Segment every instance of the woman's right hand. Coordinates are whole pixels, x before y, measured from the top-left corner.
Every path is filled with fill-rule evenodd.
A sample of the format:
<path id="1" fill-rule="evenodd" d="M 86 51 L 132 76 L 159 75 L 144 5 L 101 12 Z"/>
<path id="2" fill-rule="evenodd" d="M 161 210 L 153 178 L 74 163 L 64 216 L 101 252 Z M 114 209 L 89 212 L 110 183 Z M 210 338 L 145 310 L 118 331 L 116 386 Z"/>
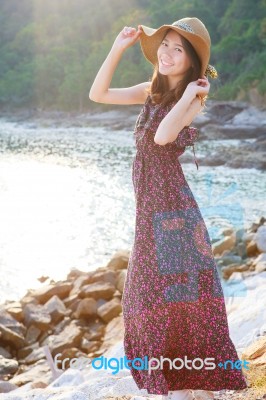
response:
<path id="1" fill-rule="evenodd" d="M 141 25 L 138 25 L 138 29 L 137 30 L 134 28 L 125 26 L 120 33 L 119 33 L 114 42 L 114 46 L 116 46 L 123 50 L 125 50 L 129 47 L 133 45 L 138 41 L 140 36 L 142 32 L 142 28 Z"/>

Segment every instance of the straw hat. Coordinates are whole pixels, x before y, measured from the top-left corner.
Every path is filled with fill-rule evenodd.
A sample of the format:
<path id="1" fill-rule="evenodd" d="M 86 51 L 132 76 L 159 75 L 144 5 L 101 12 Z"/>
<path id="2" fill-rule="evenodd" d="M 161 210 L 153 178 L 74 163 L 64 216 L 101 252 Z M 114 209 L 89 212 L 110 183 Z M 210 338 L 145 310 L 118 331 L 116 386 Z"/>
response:
<path id="1" fill-rule="evenodd" d="M 159 28 L 155 29 L 142 25 L 143 31 L 140 37 L 140 43 L 142 51 L 149 62 L 150 61 L 154 66 L 157 62 L 157 50 L 165 35 L 168 28 L 172 29 L 187 39 L 191 44 L 195 50 L 202 64 L 201 72 L 201 76 L 208 75 L 215 79 L 218 75 L 216 69 L 209 64 L 211 41 L 208 31 L 204 24 L 196 17 L 184 18 L 177 21 L 170 25 L 163 25 Z"/>

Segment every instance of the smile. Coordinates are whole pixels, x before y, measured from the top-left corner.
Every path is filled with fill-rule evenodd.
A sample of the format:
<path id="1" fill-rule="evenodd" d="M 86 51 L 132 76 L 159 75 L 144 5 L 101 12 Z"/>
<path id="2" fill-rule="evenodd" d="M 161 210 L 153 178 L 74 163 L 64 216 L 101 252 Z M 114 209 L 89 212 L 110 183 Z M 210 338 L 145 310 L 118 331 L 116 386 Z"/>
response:
<path id="1" fill-rule="evenodd" d="M 160 60 L 162 65 L 166 66 L 170 67 L 168 66 L 172 66 L 175 64 L 171 64 L 166 62 L 161 59 L 162 60 Z"/>

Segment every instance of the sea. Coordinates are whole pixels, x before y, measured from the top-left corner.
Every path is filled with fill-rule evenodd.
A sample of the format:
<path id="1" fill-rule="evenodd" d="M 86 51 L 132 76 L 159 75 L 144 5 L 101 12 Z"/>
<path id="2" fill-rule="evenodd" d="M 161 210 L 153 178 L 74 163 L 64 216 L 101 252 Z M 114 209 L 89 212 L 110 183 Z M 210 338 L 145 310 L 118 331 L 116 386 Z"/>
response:
<path id="1" fill-rule="evenodd" d="M 71 270 L 76 268 L 87 272 L 106 265 L 113 255 L 120 250 L 131 250 L 134 241 L 135 221 L 135 202 L 132 178 L 132 163 L 136 152 L 132 130 L 116 130 L 109 127 L 63 127 L 44 123 L 40 124 L 24 121 L 14 122 L 1 117 L 0 122 L 0 304 L 8 300 L 18 300 L 27 293 L 27 289 L 42 286 L 38 278 L 43 276 L 56 280 L 63 280 Z M 213 167 L 200 165 L 197 171 L 195 163 L 181 163 L 188 183 L 198 203 L 213 243 L 221 238 L 223 230 L 227 228 L 241 229 L 247 228 L 262 216 L 266 216 L 265 190 L 266 184 L 266 173 L 255 169 L 234 169 L 223 166 Z M 205 140 L 195 144 L 196 156 L 208 155 L 222 148 L 224 152 L 229 146 L 239 146 L 240 140 Z M 186 152 L 191 152 L 191 148 L 187 148 Z"/>

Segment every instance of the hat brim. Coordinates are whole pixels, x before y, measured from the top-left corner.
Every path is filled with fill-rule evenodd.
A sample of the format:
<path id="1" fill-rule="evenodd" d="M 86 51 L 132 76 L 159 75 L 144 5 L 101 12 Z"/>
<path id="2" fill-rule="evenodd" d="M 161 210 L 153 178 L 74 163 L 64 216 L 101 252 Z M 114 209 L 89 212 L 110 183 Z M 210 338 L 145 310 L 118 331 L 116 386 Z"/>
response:
<path id="1" fill-rule="evenodd" d="M 201 76 L 203 77 L 207 67 L 209 61 L 210 55 L 210 49 L 208 45 L 202 37 L 194 33 L 189 32 L 182 29 L 176 26 L 170 25 L 162 25 L 160 28 L 156 29 L 151 28 L 141 24 L 143 31 L 140 36 L 140 45 L 143 53 L 146 59 L 154 65 L 158 62 L 157 55 L 157 51 L 160 45 L 167 30 L 170 29 L 174 30 L 189 41 L 195 50 L 201 62 Z"/>

